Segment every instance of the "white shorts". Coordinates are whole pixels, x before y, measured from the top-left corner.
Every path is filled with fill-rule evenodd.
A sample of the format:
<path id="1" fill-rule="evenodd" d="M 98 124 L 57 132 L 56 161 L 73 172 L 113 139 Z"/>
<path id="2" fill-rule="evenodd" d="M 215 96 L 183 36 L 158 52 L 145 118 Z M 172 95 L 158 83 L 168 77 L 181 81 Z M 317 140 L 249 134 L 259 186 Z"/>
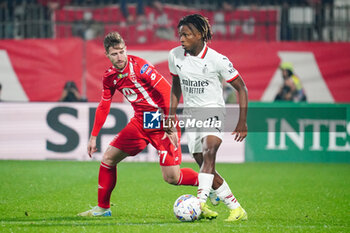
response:
<path id="1" fill-rule="evenodd" d="M 210 135 L 215 136 L 221 139 L 221 141 L 223 137 L 223 133 L 218 131 L 216 132 L 202 132 L 198 131 L 200 132 L 186 132 L 187 136 L 189 152 L 193 155 L 195 153 L 201 153 L 203 152 L 202 141 L 203 138 Z"/>
<path id="2" fill-rule="evenodd" d="M 189 151 L 191 154 L 196 153 L 203 153 L 202 144 L 202 139 L 205 137 L 210 135 L 218 137 L 222 140 L 223 136 L 224 123 L 225 117 L 225 113 L 224 109 L 218 108 L 193 108 L 191 109 L 185 109 L 183 113 L 191 119 L 191 120 L 195 119 L 197 121 L 205 122 L 210 123 L 206 125 L 204 124 L 197 125 L 199 124 L 193 124 L 186 127 L 186 131 L 188 143 Z"/>

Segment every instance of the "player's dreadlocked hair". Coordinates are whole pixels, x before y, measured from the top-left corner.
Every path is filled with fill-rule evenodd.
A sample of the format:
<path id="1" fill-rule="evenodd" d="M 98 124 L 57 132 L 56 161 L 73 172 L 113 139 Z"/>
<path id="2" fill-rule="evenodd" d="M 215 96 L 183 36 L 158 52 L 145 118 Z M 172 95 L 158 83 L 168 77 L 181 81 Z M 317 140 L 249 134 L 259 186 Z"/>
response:
<path id="1" fill-rule="evenodd" d="M 211 28 L 209 22 L 207 18 L 199 14 L 191 14 L 193 15 L 188 15 L 182 18 L 179 22 L 177 28 L 179 29 L 181 26 L 186 25 L 192 30 L 190 24 L 191 24 L 201 33 L 203 41 L 208 42 L 212 37 L 212 33 Z"/>
<path id="2" fill-rule="evenodd" d="M 125 43 L 124 40 L 118 32 L 111 32 L 107 34 L 104 39 L 104 47 L 106 52 L 108 52 L 109 48 L 109 47 L 113 47 L 119 44 L 123 45 L 124 47 Z"/>

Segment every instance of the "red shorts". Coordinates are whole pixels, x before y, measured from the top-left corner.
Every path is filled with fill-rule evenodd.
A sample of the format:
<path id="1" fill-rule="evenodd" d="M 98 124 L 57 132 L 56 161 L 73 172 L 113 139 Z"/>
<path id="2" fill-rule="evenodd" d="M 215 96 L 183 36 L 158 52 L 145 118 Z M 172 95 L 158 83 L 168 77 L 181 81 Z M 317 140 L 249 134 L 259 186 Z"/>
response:
<path id="1" fill-rule="evenodd" d="M 150 143 L 158 150 L 159 162 L 161 166 L 167 166 L 180 165 L 182 157 L 181 156 L 181 149 L 180 142 L 179 140 L 177 150 L 173 145 L 167 137 L 163 139 L 165 132 L 162 130 L 144 130 L 141 122 L 135 118 L 132 118 L 125 128 L 120 131 L 114 138 L 111 142 L 110 145 L 119 149 L 127 153 L 131 156 L 134 156 L 140 152 Z M 180 140 L 181 134 L 180 130 L 178 130 L 178 135 Z"/>

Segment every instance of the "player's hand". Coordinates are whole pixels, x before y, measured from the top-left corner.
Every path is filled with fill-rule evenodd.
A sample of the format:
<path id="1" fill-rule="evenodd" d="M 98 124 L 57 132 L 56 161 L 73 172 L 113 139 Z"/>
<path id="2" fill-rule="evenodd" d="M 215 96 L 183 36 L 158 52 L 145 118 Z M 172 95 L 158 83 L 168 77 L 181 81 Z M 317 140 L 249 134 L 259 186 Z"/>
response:
<path id="1" fill-rule="evenodd" d="M 174 125 L 175 121 L 174 119 L 169 117 L 170 118 L 166 119 L 164 126 L 164 131 L 168 133 L 169 134 L 170 134 L 175 131 L 176 133 L 176 128 L 172 127 Z"/>
<path id="2" fill-rule="evenodd" d="M 169 138 L 169 139 L 171 143 L 175 148 L 176 151 L 178 147 L 178 139 L 179 141 L 178 135 L 176 129 L 174 130 L 176 131 L 172 131 L 169 133 L 165 131 L 164 134 L 164 135 L 162 139 L 163 141 L 165 138 Z"/>
<path id="3" fill-rule="evenodd" d="M 89 157 L 91 158 L 93 153 L 97 151 L 96 142 L 96 136 L 91 136 L 88 143 L 87 149 Z"/>
<path id="4" fill-rule="evenodd" d="M 244 139 L 247 135 L 247 125 L 245 121 L 243 122 L 244 121 L 239 121 L 237 125 L 235 130 L 232 133 L 232 135 L 235 135 L 234 140 L 238 142 L 240 142 L 244 140 Z"/>
<path id="5" fill-rule="evenodd" d="M 171 117 L 169 117 L 166 121 L 164 127 L 165 134 L 164 135 L 162 139 L 163 140 L 167 137 L 175 148 L 176 150 L 178 146 L 178 140 L 179 140 L 176 127 L 174 127 L 175 121 L 175 119 Z"/>

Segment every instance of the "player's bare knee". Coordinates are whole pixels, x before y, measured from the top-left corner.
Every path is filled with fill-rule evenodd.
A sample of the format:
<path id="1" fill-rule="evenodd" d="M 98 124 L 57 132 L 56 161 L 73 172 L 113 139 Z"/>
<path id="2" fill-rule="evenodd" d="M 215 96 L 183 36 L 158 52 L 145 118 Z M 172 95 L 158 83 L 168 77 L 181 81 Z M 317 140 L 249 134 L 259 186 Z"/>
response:
<path id="1" fill-rule="evenodd" d="M 203 151 L 203 156 L 205 157 L 209 157 L 207 156 L 211 157 L 215 157 L 217 152 L 218 148 L 214 147 L 207 147 L 209 148 L 204 148 Z"/>
<path id="2" fill-rule="evenodd" d="M 112 166 L 116 165 L 116 162 L 115 157 L 108 153 L 104 153 L 104 154 L 101 161 L 106 164 Z"/>
<path id="3" fill-rule="evenodd" d="M 164 175 L 163 177 L 166 182 L 170 184 L 176 185 L 178 182 L 178 177 L 177 177 L 174 175 Z"/>
<path id="4" fill-rule="evenodd" d="M 178 174 L 171 172 L 167 172 L 169 173 L 163 173 L 163 177 L 164 181 L 170 184 L 176 185 L 178 183 L 179 175 L 176 175 Z"/>

